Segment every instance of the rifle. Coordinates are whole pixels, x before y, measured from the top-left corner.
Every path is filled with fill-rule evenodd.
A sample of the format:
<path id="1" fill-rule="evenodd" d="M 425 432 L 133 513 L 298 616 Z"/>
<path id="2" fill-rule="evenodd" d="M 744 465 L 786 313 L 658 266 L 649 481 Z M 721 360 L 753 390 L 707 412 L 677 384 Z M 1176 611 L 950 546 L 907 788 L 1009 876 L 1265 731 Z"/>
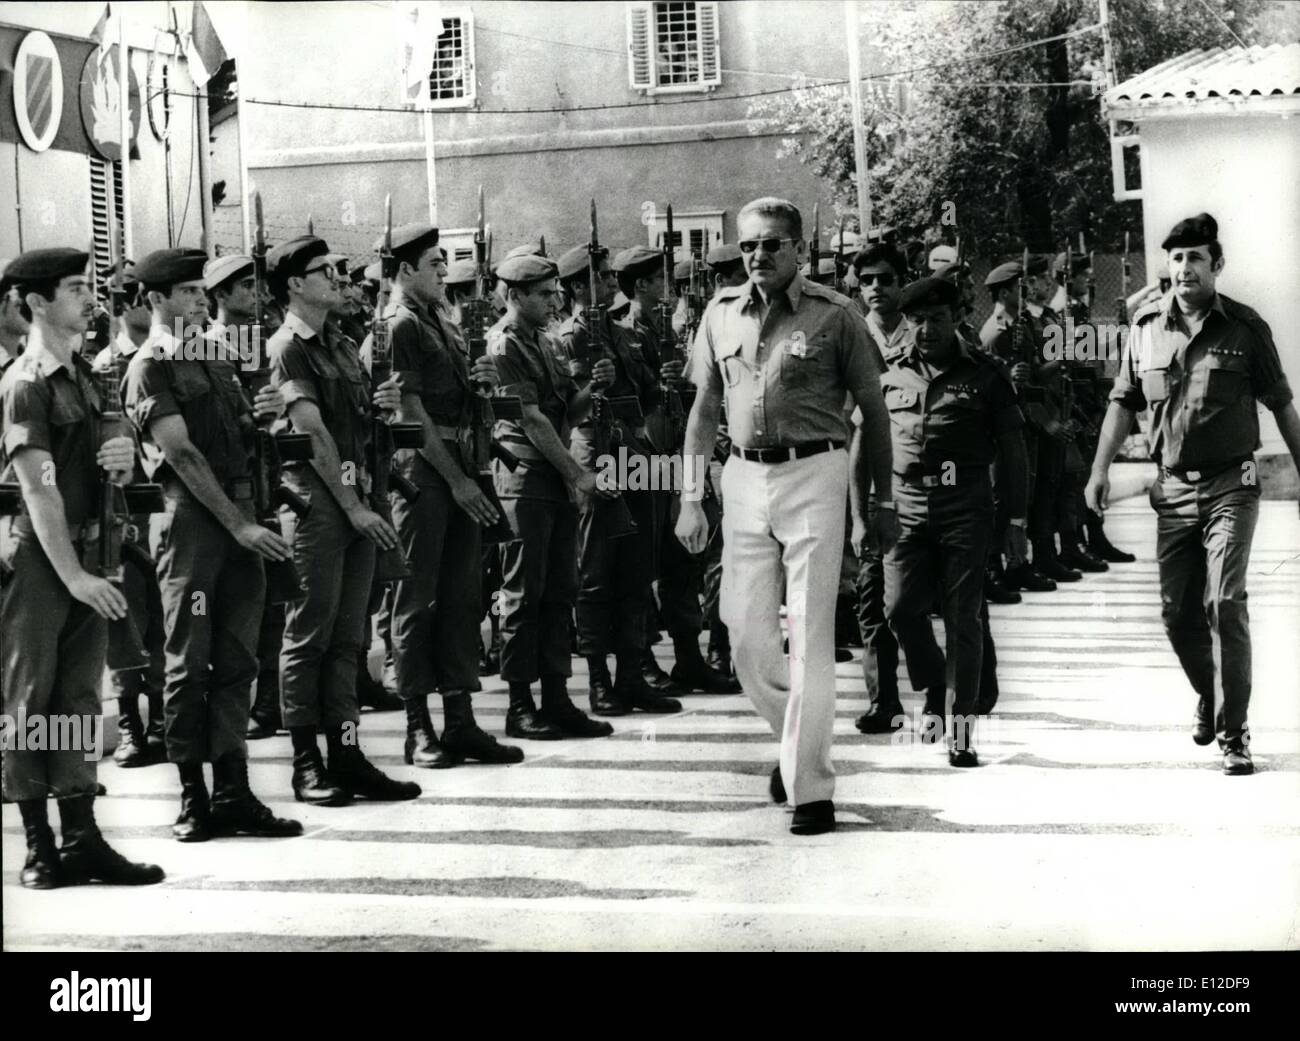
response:
<path id="1" fill-rule="evenodd" d="M 836 246 L 836 283 L 835 287 L 837 291 L 844 292 L 847 288 L 844 283 L 847 273 L 847 269 L 844 260 L 845 220 L 842 216 L 839 223 L 839 237 Z"/>
<path id="2" fill-rule="evenodd" d="M 277 509 L 287 507 L 299 519 L 305 518 L 310 509 L 310 504 L 282 483 L 283 462 L 305 462 L 315 457 L 309 434 L 285 432 L 271 434 L 274 417 L 268 416 L 257 420 L 254 436 L 254 463 L 253 478 L 255 515 L 258 523 L 276 533 L 282 533 Z M 251 398 L 270 384 L 271 372 L 264 354 L 266 243 L 260 191 L 253 191 L 255 231 L 253 249 L 256 310 L 255 321 L 250 333 L 254 367 L 241 369 L 244 384 Z M 299 574 L 292 560 L 266 562 L 267 603 L 282 604 L 299 599 L 303 593 Z"/>
<path id="3" fill-rule="evenodd" d="M 511 472 L 517 470 L 520 460 L 493 438 L 493 426 L 498 419 L 519 419 L 522 415 L 522 405 L 518 397 L 492 396 L 491 386 L 478 385 L 472 401 L 472 439 L 473 473 L 483 494 L 491 501 L 499 515 L 497 523 L 482 530 L 484 543 L 508 542 L 513 536 L 494 486 L 490 460 L 495 457 Z M 491 275 L 485 228 L 483 188 L 478 188 L 478 219 L 474 237 L 475 267 L 474 297 L 462 303 L 462 325 L 471 363 L 487 354 L 487 332 L 496 321 L 490 298 Z M 544 238 L 539 246 L 544 250 Z"/>
<path id="4" fill-rule="evenodd" d="M 1121 286 L 1120 294 L 1117 300 L 1117 321 L 1122 325 L 1127 326 L 1129 319 L 1127 308 L 1127 301 L 1129 284 L 1131 273 L 1129 254 L 1130 248 L 1130 234 L 1126 230 L 1124 238 L 1124 252 L 1122 257 Z"/>
<path id="5" fill-rule="evenodd" d="M 664 284 L 658 308 L 660 341 L 659 352 L 662 361 L 683 361 L 672 325 L 673 313 L 672 295 L 675 248 L 672 208 L 671 203 L 666 207 L 666 234 L 661 243 Z M 661 403 L 669 423 L 670 437 L 670 449 L 676 447 L 685 436 L 685 417 L 681 396 L 674 390 L 664 385 L 661 389 Z"/>
<path id="6" fill-rule="evenodd" d="M 820 213 L 819 208 L 819 202 L 814 202 L 811 235 L 809 243 L 809 277 L 811 281 L 816 282 L 819 274 L 820 259 L 819 228 Z"/>
<path id="7" fill-rule="evenodd" d="M 419 495 L 419 488 L 392 468 L 393 453 L 398 449 L 423 447 L 424 429 L 421 423 L 391 423 L 382 409 L 372 405 L 371 434 L 367 460 L 371 475 L 370 509 L 391 524 L 389 490 L 394 488 L 407 503 L 414 503 Z M 384 235 L 379 250 L 381 269 L 380 285 L 371 331 L 371 386 L 376 388 L 391 379 L 392 361 L 387 322 L 384 316 L 397 266 L 391 247 L 392 218 L 391 195 L 386 195 Z M 381 551 L 376 562 L 375 579 L 382 584 L 411 578 L 411 569 L 401 549 Z"/>
<path id="8" fill-rule="evenodd" d="M 1017 293 L 1016 316 L 1012 328 L 1012 356 L 1016 361 L 1026 363 L 1030 371 L 1029 381 L 1018 389 L 1023 403 L 1040 402 L 1046 399 L 1042 388 L 1032 383 L 1037 365 L 1036 350 L 1033 337 L 1027 334 L 1030 317 L 1026 307 L 1025 282 L 1028 277 L 1030 254 L 1027 245 L 1022 252 L 1022 274 L 1017 283 Z"/>
<path id="9" fill-rule="evenodd" d="M 598 304 L 600 284 L 599 267 L 606 254 L 599 243 L 598 236 L 596 201 L 591 200 L 589 252 L 589 295 L 588 308 L 589 348 L 592 364 L 613 356 L 606 336 L 607 310 L 605 304 Z M 610 404 L 604 390 L 591 393 L 591 417 L 593 426 L 595 459 L 610 458 L 614 437 L 613 425 L 614 421 Z M 637 527 L 621 494 L 617 498 L 609 499 L 597 496 L 595 507 L 608 513 L 605 537 L 612 538 L 624 537 L 636 533 Z"/>

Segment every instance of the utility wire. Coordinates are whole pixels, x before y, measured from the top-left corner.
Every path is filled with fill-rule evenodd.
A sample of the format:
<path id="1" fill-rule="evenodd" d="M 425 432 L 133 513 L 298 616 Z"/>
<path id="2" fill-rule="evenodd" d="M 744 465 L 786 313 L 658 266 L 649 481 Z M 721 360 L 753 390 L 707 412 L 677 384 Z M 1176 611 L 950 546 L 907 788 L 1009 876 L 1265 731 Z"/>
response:
<path id="1" fill-rule="evenodd" d="M 1211 15 L 1244 50 L 1247 46 L 1243 40 L 1237 35 L 1223 18 L 1204 0 L 1199 0 L 1201 6 L 1205 8 Z"/>

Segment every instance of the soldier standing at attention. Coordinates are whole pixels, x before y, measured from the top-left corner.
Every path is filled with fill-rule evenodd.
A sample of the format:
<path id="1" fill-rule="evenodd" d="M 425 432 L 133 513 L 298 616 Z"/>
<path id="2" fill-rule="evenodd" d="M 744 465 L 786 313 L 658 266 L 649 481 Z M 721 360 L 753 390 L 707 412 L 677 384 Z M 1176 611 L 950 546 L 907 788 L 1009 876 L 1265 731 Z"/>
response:
<path id="1" fill-rule="evenodd" d="M 0 261 L 0 375 L 22 352 L 25 338 L 29 329 L 29 323 L 22 317 L 22 308 L 16 286 L 5 274 L 9 261 Z"/>
<path id="2" fill-rule="evenodd" d="M 746 204 L 738 215 L 739 243 L 750 279 L 746 285 L 721 292 L 705 315 L 692 354 L 697 393 L 688 424 L 684 457 L 687 483 L 676 533 L 690 553 L 703 551 L 707 534 L 702 475 L 714 442 L 722 399 L 726 397 L 732 455 L 724 469 L 722 614 L 731 635 L 740 682 L 781 742 L 780 762 L 769 786 L 775 802 L 794 801 L 793 833 L 816 834 L 834 829 L 832 742 L 835 702 L 835 606 L 843 546 L 849 472 L 844 404 L 849 393 L 861 409 L 874 486 L 890 487 L 888 425 L 865 327 L 848 299 L 798 275 L 805 248 L 801 214 L 790 201 L 764 197 Z M 892 500 L 881 499 L 873 528 L 886 546 L 897 531 Z M 789 626 L 789 657 L 783 656 L 780 616 L 783 592 Z"/>
<path id="3" fill-rule="evenodd" d="M 1269 326 L 1255 311 L 1217 291 L 1216 283 L 1226 264 L 1214 218 L 1203 213 L 1177 223 L 1163 242 L 1172 284 L 1165 296 L 1136 310 L 1085 494 L 1089 507 L 1102 513 L 1110 490 L 1107 471 L 1139 411 L 1148 407 L 1150 453 L 1161 469 L 1149 497 L 1157 515 L 1157 551 L 1164 625 L 1172 646 L 1198 699 L 1193 734 L 1196 744 L 1207 745 L 1217 738 L 1226 775 L 1253 773 L 1247 713 L 1251 690 L 1251 644 L 1247 608 L 1246 575 L 1260 497 L 1252 456 L 1260 444 L 1257 405 L 1270 409 L 1294 462 L 1300 466 L 1300 422 Z"/>
<path id="4" fill-rule="evenodd" d="M 377 548 L 394 551 L 400 544 L 391 526 L 364 502 L 370 479 L 365 463 L 371 428 L 369 380 L 361 366 L 357 345 L 327 327 L 326 318 L 338 302 L 336 269 L 326 260 L 327 244 L 319 238 L 304 236 L 272 248 L 267 257 L 267 274 L 273 293 L 287 304 L 286 318 L 269 343 L 274 383 L 281 390 L 294 431 L 311 435 L 314 458 L 284 466 L 283 483 L 311 505 L 301 520 L 285 507 L 281 522 L 305 591 L 302 598 L 287 605 L 281 660 L 281 710 L 294 746 L 293 788 L 297 800 L 336 807 L 354 796 L 381 801 L 414 799 L 421 793 L 418 785 L 388 778 L 364 756 L 358 741 L 357 665 L 368 639 L 368 606 Z M 391 379 L 373 391 L 374 405 L 390 413 L 400 406 L 400 392 Z M 322 767 L 317 734 L 323 728 L 329 752 L 328 772 Z"/>
<path id="5" fill-rule="evenodd" d="M 4 714 L 12 720 L 59 716 L 102 725 L 99 689 L 106 656 L 107 622 L 128 616 L 125 596 L 109 581 L 86 570 L 81 561 L 93 557 L 99 535 L 96 511 L 103 469 L 115 483 L 125 482 L 134 468 L 135 444 L 129 436 L 112 437 L 97 446 L 101 404 L 89 366 L 76 354 L 96 305 L 85 275 L 89 254 L 80 250 L 59 248 L 28 251 L 9 263 L 4 276 L 17 289 L 21 318 L 30 324 L 26 348 L 0 380 L 0 480 L 19 482 L 23 510 L 0 525 L 0 574 L 7 575 L 5 594 L 0 600 L 1 667 Z M 22 886 L 41 890 L 96 881 L 121 885 L 153 884 L 165 878 L 161 867 L 130 862 L 107 845 L 94 820 L 97 762 L 82 749 L 45 750 L 6 748 L 3 755 L 3 796 L 19 805 L 28 851 L 20 876 Z M 62 848 L 57 850 L 48 818 L 49 797 L 57 799 L 62 827 Z"/>

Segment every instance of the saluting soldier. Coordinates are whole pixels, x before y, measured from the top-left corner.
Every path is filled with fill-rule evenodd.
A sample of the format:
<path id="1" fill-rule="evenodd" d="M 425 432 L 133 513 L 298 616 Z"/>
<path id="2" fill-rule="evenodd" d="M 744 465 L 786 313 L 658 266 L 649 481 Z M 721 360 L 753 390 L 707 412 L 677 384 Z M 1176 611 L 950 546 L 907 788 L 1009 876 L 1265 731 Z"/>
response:
<path id="1" fill-rule="evenodd" d="M 1025 556 L 1025 450 L 1020 431 L 1024 423 L 1011 381 L 1003 369 L 955 334 L 959 293 L 952 282 L 933 277 L 919 280 L 904 288 L 898 302 L 913 337 L 899 359 L 881 378 L 893 445 L 893 492 L 901 528 L 897 543 L 885 557 L 885 614 L 905 656 L 912 687 L 927 691 L 922 724 L 926 731 L 943 730 L 947 690 L 952 692 L 951 721 L 947 728 L 949 764 L 960 768 L 979 765 L 974 746 L 974 725 L 979 706 L 984 635 L 981 623 L 983 574 L 994 511 L 989 465 L 997 458 L 1011 517 L 1006 550 L 1013 564 Z M 942 605 L 947 654 L 936 643 L 928 614 L 937 598 Z"/>
<path id="2" fill-rule="evenodd" d="M 393 521 L 412 574 L 392 586 L 391 628 L 397 690 L 406 708 L 405 762 L 428 768 L 452 767 L 468 759 L 489 763 L 516 763 L 525 758 L 520 748 L 502 745 L 478 726 L 472 710 L 472 693 L 482 688 L 478 678 L 481 583 L 481 526 L 496 523 L 498 512 L 471 474 L 473 462 L 468 449 L 475 383 L 497 384 L 496 368 L 489 356 L 470 363 L 460 332 L 441 313 L 445 253 L 437 246 L 439 230 L 421 222 L 393 230 L 391 243 L 397 270 L 385 313 L 394 378 L 402 396 L 398 420 L 422 424 L 425 437 L 423 449 L 403 449 L 395 456 L 399 471 L 421 491 L 413 504 L 394 491 L 390 497 Z M 427 696 L 435 691 L 441 695 L 445 729 L 439 743 L 428 709 Z M 368 339 L 361 354 L 368 365 L 372 340 Z"/>
<path id="3" fill-rule="evenodd" d="M 592 392 L 608 388 L 617 374 L 611 361 L 603 359 L 592 366 L 590 384 L 581 390 L 543 332 L 557 285 L 557 267 L 550 259 L 527 254 L 503 261 L 497 270 L 507 311 L 488 333 L 488 349 L 497 366 L 501 394 L 520 398 L 522 418 L 497 422 L 495 435 L 521 462 L 513 473 L 494 459 L 494 485 L 515 538 L 500 545 L 502 587 L 500 599 L 502 638 L 500 675 L 510 685 L 506 735 L 533 740 L 609 736 L 614 730 L 607 722 L 591 719 L 570 701 L 566 679 L 571 675 L 569 624 L 577 589 L 576 547 L 577 510 L 569 495 L 598 495 L 596 477 L 568 453 L 566 442 L 570 428 L 589 414 Z M 542 707 L 537 709 L 530 686 L 540 678 Z"/>
<path id="4" fill-rule="evenodd" d="M 226 834 L 289 836 L 302 833 L 299 822 L 277 818 L 249 789 L 246 740 L 252 682 L 257 676 L 256 646 L 265 581 L 262 559 L 287 560 L 290 549 L 279 536 L 255 522 L 250 458 L 254 412 L 278 414 L 283 407 L 278 392 L 266 389 L 250 405 L 229 356 L 206 356 L 215 342 L 198 335 L 208 308 L 203 273 L 207 258 L 203 251 L 179 248 L 151 252 L 135 269 L 152 310 L 150 337 L 132 359 L 125 377 L 125 404 L 142 438 L 155 449 L 148 457 L 149 475 L 163 486 L 167 509 L 154 520 L 152 533 L 166 632 L 165 720 L 168 759 L 177 765 L 182 787 L 181 810 L 172 832 L 180 842 L 195 842 Z M 210 796 L 202 767 L 212 762 L 213 784 Z"/>
<path id="5" fill-rule="evenodd" d="M 1217 736 L 1226 775 L 1253 773 L 1247 714 L 1251 690 L 1251 644 L 1247 606 L 1246 578 L 1260 495 L 1252 456 L 1260 444 L 1257 406 L 1271 410 L 1294 463 L 1300 466 L 1300 419 L 1268 325 L 1254 310 L 1216 290 L 1225 261 L 1215 218 L 1204 213 L 1178 222 L 1163 241 L 1172 285 L 1169 292 L 1135 312 L 1120 372 L 1116 379 L 1086 494 L 1089 507 L 1103 512 L 1109 491 L 1107 471 L 1140 410 L 1149 409 L 1148 442 L 1160 470 L 1149 496 L 1157 515 L 1157 547 L 1163 618 L 1168 638 L 1198 699 L 1193 734 L 1196 744 L 1209 745 Z"/>
<path id="6" fill-rule="evenodd" d="M 96 515 L 102 468 L 116 484 L 126 481 L 134 468 L 135 446 L 131 437 L 117 436 L 98 444 L 97 422 L 102 406 L 89 365 L 77 354 L 96 305 L 85 274 L 89 254 L 75 249 L 57 248 L 28 251 L 9 263 L 4 276 L 17 289 L 21 318 L 30 324 L 25 350 L 0 379 L 0 481 L 18 481 L 22 499 L 21 512 L 0 522 L 0 574 L 7 589 L 0 599 L 1 666 L 4 715 L 25 728 L 29 720 L 43 718 L 48 730 L 68 732 L 57 720 L 75 719 L 95 727 L 102 726 L 99 686 L 105 663 L 108 621 L 126 618 L 127 600 L 111 582 L 86 570 L 82 562 L 93 558 L 100 535 Z M 94 819 L 97 764 L 86 748 L 3 749 L 3 797 L 19 804 L 28 853 L 19 880 L 27 888 L 46 889 L 95 881 L 129 885 L 159 883 L 165 875 L 157 865 L 129 862 L 106 843 Z M 49 797 L 58 799 L 63 845 L 58 850 L 48 818 Z"/>
<path id="7" fill-rule="evenodd" d="M 400 544 L 391 526 L 365 503 L 370 480 L 365 461 L 371 430 L 371 389 L 355 343 L 328 327 L 327 316 L 338 303 L 336 267 L 326 259 L 327 243 L 307 235 L 273 247 L 267 258 L 267 278 L 275 295 L 287 304 L 286 318 L 269 343 L 274 385 L 280 388 L 293 430 L 310 435 L 314 454 L 311 461 L 284 465 L 283 483 L 311 505 L 301 520 L 285 507 L 280 520 L 305 592 L 301 598 L 287 605 L 280 668 L 282 713 L 294 747 L 293 787 L 296 799 L 318 805 L 338 806 L 357 795 L 370 800 L 404 800 L 419 797 L 420 786 L 387 777 L 363 755 L 358 738 L 357 673 L 369 636 L 368 604 L 377 549 L 394 550 Z M 400 406 L 400 392 L 391 379 L 373 390 L 373 404 L 391 413 Z M 328 773 L 321 762 L 317 732 L 324 729 L 328 751 Z"/>
<path id="8" fill-rule="evenodd" d="M 620 716 L 637 709 L 651 713 L 680 712 L 681 703 L 651 690 L 641 674 L 641 658 L 647 643 L 652 605 L 653 559 L 660 533 L 653 489 L 623 489 L 622 498 L 637 529 L 633 534 L 610 538 L 610 513 L 598 496 L 582 496 L 578 502 L 578 587 L 575 609 L 577 646 L 588 662 L 590 707 L 593 715 Z M 578 246 L 558 258 L 558 275 L 573 314 L 558 330 L 559 341 L 571 360 L 576 379 L 587 380 L 593 364 L 593 307 L 605 307 L 614 292 L 614 275 L 604 254 L 597 261 L 597 299 L 590 298 L 590 254 L 588 246 Z M 658 379 L 624 331 L 601 310 L 599 335 L 610 355 L 617 375 L 605 391 L 608 397 L 634 397 L 647 415 L 658 408 Z M 596 456 L 596 433 L 590 417 L 573 429 L 570 445 L 571 456 L 587 471 L 596 474 L 604 464 L 652 466 L 654 453 L 644 425 L 636 426 L 613 420 L 618 430 L 612 445 L 621 458 L 603 463 Z M 616 658 L 616 675 L 611 679 L 607 660 L 611 652 Z"/>

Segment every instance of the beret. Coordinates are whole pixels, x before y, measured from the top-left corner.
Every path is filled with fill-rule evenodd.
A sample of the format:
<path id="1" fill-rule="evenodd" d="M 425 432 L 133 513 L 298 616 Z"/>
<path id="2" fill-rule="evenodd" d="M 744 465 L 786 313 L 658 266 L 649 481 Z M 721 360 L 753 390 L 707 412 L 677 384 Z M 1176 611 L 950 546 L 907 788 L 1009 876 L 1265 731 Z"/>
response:
<path id="1" fill-rule="evenodd" d="M 414 250 L 418 246 L 420 252 L 439 243 L 439 229 L 425 222 L 415 222 L 393 229 L 391 236 L 391 250 Z M 374 248 L 377 252 L 382 246 L 382 238 L 376 242 Z"/>
<path id="2" fill-rule="evenodd" d="M 254 265 L 253 257 L 245 255 L 226 255 L 209 261 L 204 268 L 204 288 L 211 292 L 228 282 L 252 272 Z"/>
<path id="3" fill-rule="evenodd" d="M 621 291 L 617 291 L 607 310 L 611 315 L 616 316 L 630 308 L 630 301 Z"/>
<path id="4" fill-rule="evenodd" d="M 643 270 L 662 263 L 663 255 L 660 251 L 652 249 L 647 246 L 634 246 L 616 253 L 611 265 L 614 271 L 620 273 L 626 272 L 639 274 Z"/>
<path id="5" fill-rule="evenodd" d="M 589 267 L 589 248 L 585 245 L 580 245 L 569 250 L 560 256 L 557 262 L 558 276 L 563 279 L 570 279 Z"/>
<path id="6" fill-rule="evenodd" d="M 327 242 L 314 236 L 308 235 L 298 237 L 276 246 L 269 251 L 266 262 L 268 275 L 285 279 L 296 276 L 301 276 L 309 263 L 316 258 L 327 256 L 329 252 Z"/>
<path id="7" fill-rule="evenodd" d="M 717 266 L 733 262 L 742 258 L 742 254 L 737 244 L 725 243 L 712 247 L 706 256 L 705 263 L 711 266 Z"/>
<path id="8" fill-rule="evenodd" d="M 1087 253 L 1072 253 L 1071 258 L 1072 271 L 1080 271 L 1090 269 L 1091 261 Z M 1064 274 L 1067 256 L 1065 252 L 1061 252 L 1055 258 L 1052 265 L 1053 274 Z"/>
<path id="9" fill-rule="evenodd" d="M 184 283 L 204 281 L 204 269 L 208 261 L 207 253 L 197 249 L 179 247 L 154 251 L 146 256 L 135 266 L 134 273 L 139 282 L 146 285 L 176 285 Z"/>
<path id="10" fill-rule="evenodd" d="M 530 285 L 557 276 L 557 266 L 547 258 L 529 254 L 522 256 L 508 258 L 502 261 L 497 269 L 497 276 L 504 282 L 512 286 Z"/>
<path id="11" fill-rule="evenodd" d="M 1218 240 L 1218 230 L 1217 221 L 1210 215 L 1204 212 L 1178 222 L 1162 242 L 1161 248 L 1167 250 L 1172 248 L 1205 245 Z"/>
<path id="12" fill-rule="evenodd" d="M 377 284 L 381 281 L 382 273 L 382 269 L 381 262 L 377 260 L 368 264 L 364 269 L 363 276 L 365 281 Z"/>
<path id="13" fill-rule="evenodd" d="M 84 272 L 90 258 L 87 252 L 69 248 L 47 248 L 27 251 L 11 261 L 4 270 L 4 280 L 9 283 L 53 281 Z"/>
<path id="14" fill-rule="evenodd" d="M 676 263 L 673 268 L 673 277 L 674 281 L 679 282 L 687 281 L 690 279 L 692 270 L 692 261 L 688 259 Z"/>
<path id="15" fill-rule="evenodd" d="M 959 264 L 955 262 L 941 264 L 941 265 L 932 271 L 932 277 L 945 279 L 956 280 L 958 274 L 964 272 L 968 274 L 970 270 L 969 265 L 963 263 Z"/>
<path id="16" fill-rule="evenodd" d="M 950 263 L 955 263 L 958 258 L 956 249 L 952 246 L 941 244 L 933 248 L 928 255 L 928 269 L 933 272 L 942 265 Z"/>
<path id="17" fill-rule="evenodd" d="M 477 268 L 474 260 L 466 259 L 453 262 L 448 267 L 447 273 L 443 280 L 445 284 L 453 285 L 466 284 L 476 280 Z"/>
<path id="18" fill-rule="evenodd" d="M 987 287 L 999 285 L 1021 277 L 1022 273 L 1021 263 L 1017 261 L 1011 261 L 999 265 L 993 268 L 986 277 L 983 284 Z"/>
<path id="19" fill-rule="evenodd" d="M 348 259 L 346 255 L 335 253 L 326 253 L 326 260 L 337 269 L 340 274 L 346 274 L 348 269 Z"/>
<path id="20" fill-rule="evenodd" d="M 1048 258 L 1045 256 L 1036 256 L 1031 254 L 1028 267 L 1026 274 L 1030 276 L 1042 275 L 1048 272 L 1050 265 Z"/>
<path id="21" fill-rule="evenodd" d="M 837 272 L 836 263 L 833 257 L 819 257 L 817 276 L 835 275 Z M 803 276 L 809 277 L 811 264 L 807 263 L 802 266 L 800 270 Z"/>
<path id="22" fill-rule="evenodd" d="M 369 262 L 362 258 L 350 264 L 350 279 L 353 284 L 359 284 L 367 279 L 365 273 Z"/>
<path id="23" fill-rule="evenodd" d="M 901 292 L 898 304 L 899 311 L 906 312 L 915 308 L 937 305 L 952 305 L 958 302 L 958 289 L 954 283 L 945 279 L 934 277 L 926 277 L 910 283 Z"/>

